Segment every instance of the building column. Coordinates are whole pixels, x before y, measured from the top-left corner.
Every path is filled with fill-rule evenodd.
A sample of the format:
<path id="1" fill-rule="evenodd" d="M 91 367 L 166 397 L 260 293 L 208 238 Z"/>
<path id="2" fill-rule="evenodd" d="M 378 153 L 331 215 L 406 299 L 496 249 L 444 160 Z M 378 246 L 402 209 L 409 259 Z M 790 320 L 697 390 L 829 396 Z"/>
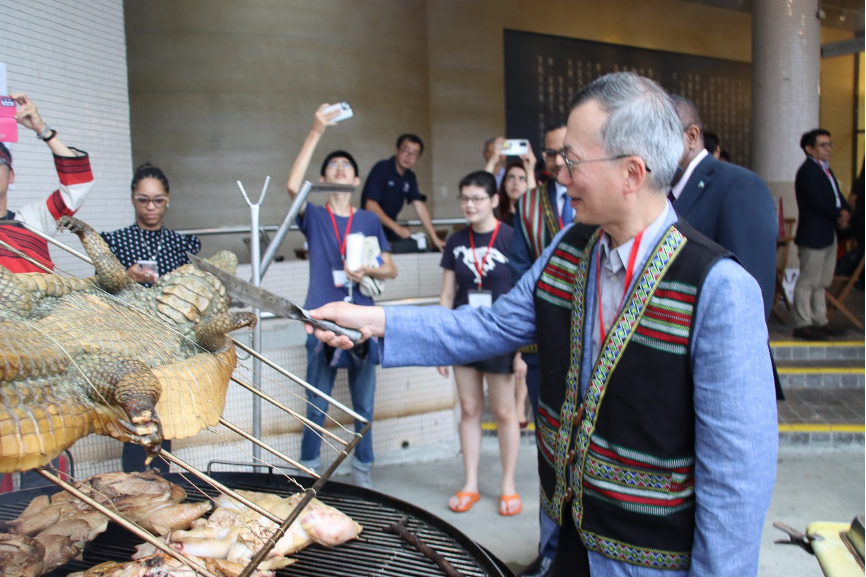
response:
<path id="1" fill-rule="evenodd" d="M 818 127 L 820 111 L 820 21 L 817 17 L 817 2 L 813 0 L 755 0 L 752 12 L 752 169 L 766 181 L 774 197 L 782 199 L 785 217 L 797 217 L 797 210 L 794 189 L 796 171 L 805 158 L 799 146 L 800 137 L 806 131 Z M 797 252 L 792 250 L 790 259 Z"/>

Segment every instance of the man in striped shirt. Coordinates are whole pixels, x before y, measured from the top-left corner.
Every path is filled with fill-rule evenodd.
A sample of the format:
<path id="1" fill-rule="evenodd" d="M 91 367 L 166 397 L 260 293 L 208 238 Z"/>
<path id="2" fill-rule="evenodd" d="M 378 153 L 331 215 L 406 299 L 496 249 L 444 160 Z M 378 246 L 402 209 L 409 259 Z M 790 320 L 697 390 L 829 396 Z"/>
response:
<path id="1" fill-rule="evenodd" d="M 67 146 L 58 138 L 57 133 L 43 121 L 34 103 L 23 92 L 10 95 L 17 105 L 15 119 L 20 125 L 33 131 L 39 139 L 45 142 L 53 154 L 55 166 L 61 186 L 44 200 L 29 204 L 16 211 L 8 210 L 8 188 L 15 180 L 11 151 L 0 142 L 0 215 L 6 220 L 18 220 L 46 234 L 54 231 L 57 219 L 64 215 L 73 215 L 83 203 L 93 186 L 94 180 L 87 153 Z M 49 269 L 53 268 L 46 241 L 25 228 L 12 225 L 0 226 L 0 264 L 13 272 L 40 272 L 44 270 L 24 257 L 22 253 Z"/>

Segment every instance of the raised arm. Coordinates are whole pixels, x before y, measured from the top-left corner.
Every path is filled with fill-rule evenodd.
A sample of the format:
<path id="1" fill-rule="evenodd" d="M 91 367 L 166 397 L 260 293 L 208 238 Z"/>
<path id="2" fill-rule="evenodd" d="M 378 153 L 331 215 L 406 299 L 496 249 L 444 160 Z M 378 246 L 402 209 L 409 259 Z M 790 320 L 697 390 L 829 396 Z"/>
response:
<path id="1" fill-rule="evenodd" d="M 15 118 L 17 122 L 26 128 L 32 130 L 38 135 L 43 135 L 47 136 L 49 129 L 41 117 L 36 106 L 25 93 L 17 93 L 9 95 L 18 103 L 18 107 Z M 71 149 L 64 144 L 57 135 L 46 142 L 53 154 L 62 157 L 75 157 L 84 156 L 83 152 Z"/>
<path id="2" fill-rule="evenodd" d="M 339 111 L 333 111 L 327 114 L 322 111 L 330 105 L 325 103 L 318 108 L 314 116 L 313 126 L 292 166 L 287 183 L 287 191 L 290 197 L 294 199 L 298 192 L 302 183 L 315 149 L 327 126 L 336 124 L 329 120 L 339 114 Z M 300 208 L 300 214 L 304 213 L 306 202 Z"/>
<path id="3" fill-rule="evenodd" d="M 520 157 L 523 164 L 524 169 L 526 173 L 527 191 L 535 189 L 537 182 L 535 176 L 535 168 L 537 161 L 530 144 L 528 152 Z"/>
<path id="4" fill-rule="evenodd" d="M 486 165 L 485 170 L 486 171 L 495 176 L 496 172 L 496 167 L 500 162 L 502 157 L 500 153 L 501 149 L 501 143 L 506 139 L 503 137 L 497 137 L 494 142 L 493 152 L 492 152 L 491 156 Z"/>

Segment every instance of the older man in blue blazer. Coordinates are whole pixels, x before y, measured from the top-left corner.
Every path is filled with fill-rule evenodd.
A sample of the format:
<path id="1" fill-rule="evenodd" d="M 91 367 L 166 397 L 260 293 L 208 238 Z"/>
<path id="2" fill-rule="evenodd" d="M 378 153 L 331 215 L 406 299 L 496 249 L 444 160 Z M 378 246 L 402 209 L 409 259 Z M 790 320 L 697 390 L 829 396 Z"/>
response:
<path id="1" fill-rule="evenodd" d="M 775 289 L 775 281 L 778 223 L 774 201 L 767 186 L 759 176 L 745 168 L 717 160 L 705 150 L 701 118 L 695 104 L 685 97 L 674 95 L 673 99 L 683 127 L 684 153 L 679 164 L 683 175 L 672 185 L 671 196 L 675 211 L 697 230 L 734 254 L 746 270 L 757 280 L 762 292 L 765 318 L 769 318 Z"/>

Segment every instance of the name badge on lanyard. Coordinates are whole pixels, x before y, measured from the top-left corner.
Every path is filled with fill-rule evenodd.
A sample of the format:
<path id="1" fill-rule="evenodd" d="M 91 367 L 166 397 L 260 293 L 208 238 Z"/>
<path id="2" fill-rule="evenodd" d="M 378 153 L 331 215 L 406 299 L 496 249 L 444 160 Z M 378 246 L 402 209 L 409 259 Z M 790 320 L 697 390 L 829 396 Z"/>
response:
<path id="1" fill-rule="evenodd" d="M 492 292 L 488 290 L 472 290 L 468 292 L 468 303 L 472 308 L 488 307 L 492 307 Z"/>
<path id="2" fill-rule="evenodd" d="M 326 203 L 325 207 L 331 219 L 341 259 L 341 262 L 345 262 L 346 256 L 346 242 L 351 229 L 352 222 L 354 217 L 354 209 L 350 208 L 350 214 L 347 223 L 345 232 L 341 240 L 335 216 L 329 207 Z M 343 268 L 332 269 L 332 274 L 334 286 L 338 288 L 344 287 L 350 284 L 347 276 Z"/>
<path id="3" fill-rule="evenodd" d="M 336 269 L 332 270 L 332 274 L 333 278 L 334 286 L 339 288 L 343 287 L 347 285 L 349 281 L 344 269 Z"/>
<path id="4" fill-rule="evenodd" d="M 484 265 L 492 250 L 501 223 L 497 220 L 496 225 L 488 245 L 486 252 L 479 265 L 476 253 L 472 228 L 469 229 L 469 237 L 473 258 L 473 264 L 478 275 L 478 289 L 468 291 L 468 303 L 472 308 L 491 307 L 493 300 L 491 291 L 482 289 L 482 285 L 484 273 Z"/>

